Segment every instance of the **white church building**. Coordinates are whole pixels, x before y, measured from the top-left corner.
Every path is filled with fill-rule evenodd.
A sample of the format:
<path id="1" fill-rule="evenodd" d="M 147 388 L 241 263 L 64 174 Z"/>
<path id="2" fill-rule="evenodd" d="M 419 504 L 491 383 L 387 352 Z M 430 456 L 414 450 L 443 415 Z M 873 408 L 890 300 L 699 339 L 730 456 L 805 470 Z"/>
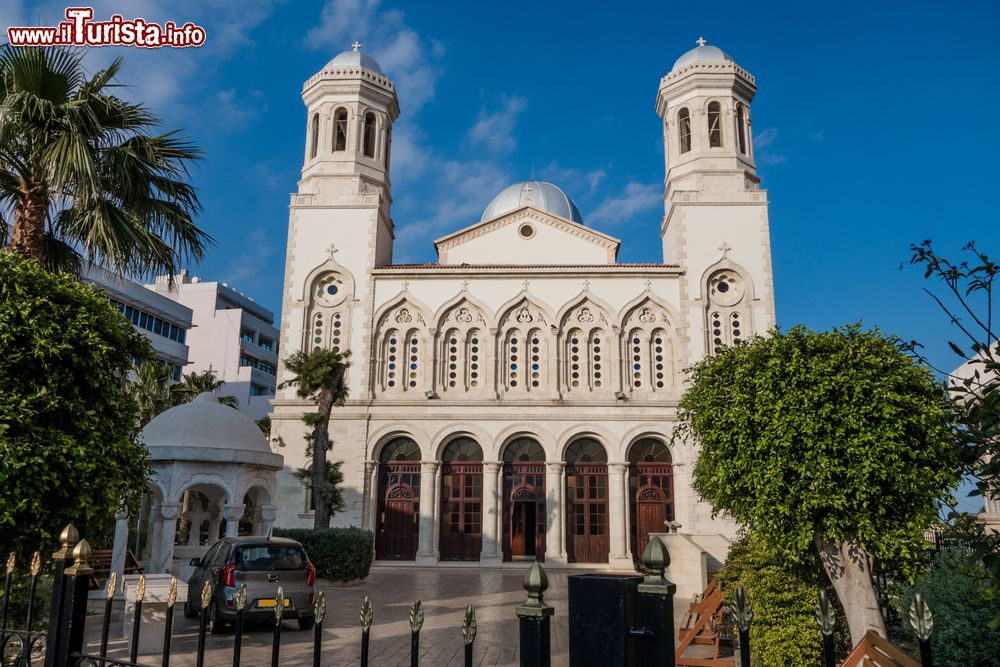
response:
<path id="1" fill-rule="evenodd" d="M 370 56 L 357 49 L 336 56 L 304 84 L 302 96 L 307 109 L 304 163 L 297 191 L 291 197 L 280 334 L 281 358 L 303 349 L 350 350 L 349 399 L 331 419 L 332 460 L 343 460 L 345 508 L 333 521 L 374 531 L 377 560 L 431 564 L 474 560 L 486 566 L 539 558 L 548 566 L 581 563 L 630 568 L 652 533 L 667 533 L 721 559 L 736 525 L 713 514 L 690 486 L 697 444 L 671 442 L 686 367 L 722 346 L 765 332 L 775 324 L 767 194 L 760 188 L 753 154 L 750 106 L 756 91 L 755 78 L 719 49 L 700 40 L 659 82 L 655 110 L 662 120 L 665 161 L 664 215 L 658 223 L 663 263 L 619 263 L 620 240 L 589 226 L 569 194 L 546 182 L 500 183 L 480 218 L 435 241 L 436 263 L 393 264 L 390 164 L 391 131 L 400 109 L 393 81 Z M 292 471 L 306 465 L 303 414 L 315 407 L 280 387 L 273 403 L 271 446 L 285 458 L 277 480 L 277 526 L 311 526 L 310 495 Z M 658 225 L 648 222 L 650 244 Z M 289 374 L 279 366 L 279 385 Z"/>

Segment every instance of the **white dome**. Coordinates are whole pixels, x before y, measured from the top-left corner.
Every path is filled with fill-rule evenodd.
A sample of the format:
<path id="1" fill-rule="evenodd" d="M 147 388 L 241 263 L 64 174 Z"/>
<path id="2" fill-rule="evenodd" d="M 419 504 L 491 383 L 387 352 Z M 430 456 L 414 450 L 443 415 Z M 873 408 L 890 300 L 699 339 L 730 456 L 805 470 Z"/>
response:
<path id="1" fill-rule="evenodd" d="M 489 204 L 484 211 L 482 216 L 481 221 L 492 219 L 510 212 L 527 205 L 583 225 L 583 220 L 577 205 L 561 189 L 551 183 L 535 181 L 528 181 L 511 185 L 503 189 Z"/>
<path id="2" fill-rule="evenodd" d="M 280 456 L 273 454 L 265 436 L 253 419 L 234 408 L 221 404 L 212 392 L 202 392 L 191 402 L 174 407 L 159 414 L 147 424 L 140 434 L 140 440 L 147 446 L 154 461 L 166 458 L 202 459 L 208 461 L 247 462 L 275 457 L 280 460 Z M 179 450 L 185 450 L 181 456 L 177 456 Z M 191 450 L 199 450 L 197 456 Z"/>
<path id="3" fill-rule="evenodd" d="M 733 59 L 716 46 L 706 44 L 703 39 L 699 39 L 696 47 L 685 53 L 676 60 L 671 71 L 676 71 L 687 66 L 700 63 L 721 63 L 733 61 Z"/>
<path id="4" fill-rule="evenodd" d="M 328 62 L 324 69 L 335 67 L 355 67 L 359 66 L 365 69 L 371 70 L 379 74 L 385 76 L 375 59 L 359 50 L 343 51 Z"/>

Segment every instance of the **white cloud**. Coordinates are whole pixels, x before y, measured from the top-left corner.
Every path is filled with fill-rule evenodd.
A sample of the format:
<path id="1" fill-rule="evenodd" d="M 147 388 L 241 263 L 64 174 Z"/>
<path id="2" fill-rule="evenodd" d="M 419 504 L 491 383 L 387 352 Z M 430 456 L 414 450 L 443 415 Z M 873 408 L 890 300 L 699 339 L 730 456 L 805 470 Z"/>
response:
<path id="1" fill-rule="evenodd" d="M 660 183 L 647 184 L 635 182 L 629 182 L 622 193 L 604 199 L 595 210 L 584 216 L 588 224 L 599 224 L 612 225 L 624 223 L 630 220 L 639 213 L 643 213 L 662 205 L 663 199 L 663 189 Z"/>
<path id="2" fill-rule="evenodd" d="M 519 96 L 503 97 L 500 108 L 488 113 L 485 108 L 480 111 L 477 121 L 470 129 L 467 134 L 467 138 L 474 144 L 483 146 L 489 150 L 498 153 L 509 153 L 515 150 L 517 146 L 514 131 L 518 116 L 527 106 L 527 100 Z"/>
<path id="3" fill-rule="evenodd" d="M 381 10 L 379 0 L 328 0 L 322 9 L 319 23 L 306 33 L 305 42 L 310 48 L 327 51 L 332 56 L 346 49 L 356 40 L 361 40 L 364 49 L 372 55 L 395 84 L 399 98 L 405 101 L 405 109 L 412 114 L 434 97 L 436 83 L 441 73 L 438 64 L 445 52 L 442 43 L 422 39 L 419 34 L 406 24 L 404 12 L 396 10 Z"/>
<path id="4" fill-rule="evenodd" d="M 770 150 L 778 137 L 778 130 L 774 128 L 767 128 L 755 134 L 753 139 L 755 160 L 763 164 L 778 164 L 786 161 L 786 156 Z"/>
<path id="5" fill-rule="evenodd" d="M 594 192 L 606 176 L 606 171 L 602 168 L 586 171 L 582 169 L 562 166 L 556 160 L 539 169 L 537 173 L 539 178 L 549 181 L 563 189 L 570 197 L 575 198 L 583 194 L 590 194 Z"/>

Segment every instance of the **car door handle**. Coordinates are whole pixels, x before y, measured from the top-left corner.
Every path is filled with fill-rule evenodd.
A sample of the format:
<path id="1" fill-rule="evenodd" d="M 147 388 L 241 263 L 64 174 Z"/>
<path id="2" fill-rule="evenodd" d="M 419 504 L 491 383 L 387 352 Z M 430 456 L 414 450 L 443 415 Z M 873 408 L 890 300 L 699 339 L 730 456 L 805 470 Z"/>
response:
<path id="1" fill-rule="evenodd" d="M 277 582 L 279 579 L 279 575 L 275 574 L 268 574 L 267 577 L 268 582 L 271 583 Z"/>

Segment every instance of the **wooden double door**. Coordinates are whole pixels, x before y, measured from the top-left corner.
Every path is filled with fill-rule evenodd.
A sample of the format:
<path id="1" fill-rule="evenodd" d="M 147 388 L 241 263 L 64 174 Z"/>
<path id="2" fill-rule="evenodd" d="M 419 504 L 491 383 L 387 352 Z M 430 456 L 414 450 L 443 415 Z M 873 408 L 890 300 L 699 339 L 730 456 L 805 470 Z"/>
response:
<path id="1" fill-rule="evenodd" d="M 630 507 L 630 532 L 631 550 L 634 560 L 639 561 L 648 542 L 650 533 L 665 533 L 668 529 L 665 523 L 674 519 L 674 509 L 672 479 L 672 466 L 668 463 L 641 462 L 631 466 L 629 477 Z"/>
<path id="2" fill-rule="evenodd" d="M 440 549 L 441 560 L 458 561 L 479 561 L 482 548 L 482 462 L 454 462 L 444 464 L 442 468 Z"/>
<path id="3" fill-rule="evenodd" d="M 545 547 L 545 463 L 527 462 L 505 463 L 503 479 L 503 539 L 502 543 L 504 560 L 535 560 L 544 561 Z"/>
<path id="4" fill-rule="evenodd" d="M 582 562 L 607 563 L 610 547 L 608 516 L 608 476 L 606 463 L 569 464 L 566 469 L 566 507 L 567 557 L 570 562 Z"/>
<path id="5" fill-rule="evenodd" d="M 379 484 L 379 511 L 377 519 L 375 544 L 376 558 L 387 560 L 414 560 L 418 545 L 419 521 L 420 463 L 393 463 L 380 463 Z"/>

